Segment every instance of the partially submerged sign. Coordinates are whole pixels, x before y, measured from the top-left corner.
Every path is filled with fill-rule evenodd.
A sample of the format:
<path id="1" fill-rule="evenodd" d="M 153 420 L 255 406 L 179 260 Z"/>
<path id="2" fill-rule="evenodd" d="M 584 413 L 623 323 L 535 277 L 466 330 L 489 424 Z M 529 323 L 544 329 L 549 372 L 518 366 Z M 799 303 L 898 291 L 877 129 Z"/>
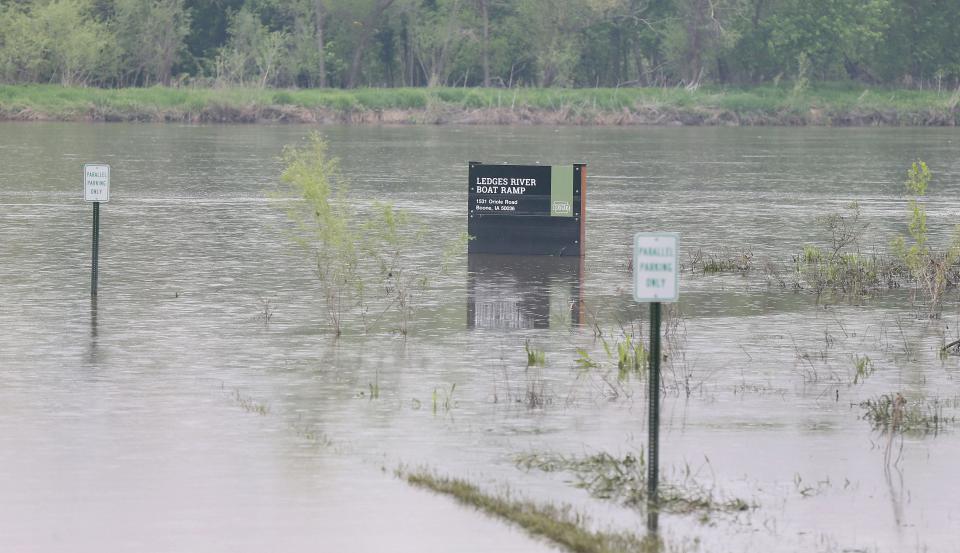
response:
<path id="1" fill-rule="evenodd" d="M 637 233 L 634 238 L 633 271 L 633 290 L 635 302 L 677 302 L 679 294 L 678 261 L 679 235 L 675 233 Z"/>
<path id="2" fill-rule="evenodd" d="M 110 166 L 106 164 L 97 164 L 89 163 L 84 165 L 83 171 L 84 195 L 84 200 L 88 202 L 99 202 L 104 203 L 109 202 L 110 196 Z"/>
<path id="3" fill-rule="evenodd" d="M 648 388 L 647 494 L 648 532 L 656 532 L 658 524 L 659 436 L 660 407 L 661 315 L 661 302 L 677 302 L 679 295 L 679 269 L 678 265 L 679 237 L 678 233 L 637 233 L 634 238 L 633 259 L 633 292 L 635 301 L 650 304 L 650 334 Z"/>
<path id="4" fill-rule="evenodd" d="M 468 234 L 472 237 L 468 247 L 469 253 L 529 254 L 539 255 L 580 256 L 584 251 L 586 169 L 584 163 L 561 166 L 488 165 L 477 162 L 469 162 Z"/>
<path id="5" fill-rule="evenodd" d="M 583 318 L 582 282 L 584 257 L 528 256 L 484 254 L 468 255 L 467 271 L 467 328 L 472 329 L 535 329 L 563 326 L 579 325 Z"/>
<path id="6" fill-rule="evenodd" d="M 92 253 L 91 274 L 91 297 L 97 297 L 98 275 L 99 237 L 99 219 L 100 203 L 110 202 L 110 166 L 106 164 L 88 163 L 83 165 L 83 173 L 84 201 L 93 203 Z"/>

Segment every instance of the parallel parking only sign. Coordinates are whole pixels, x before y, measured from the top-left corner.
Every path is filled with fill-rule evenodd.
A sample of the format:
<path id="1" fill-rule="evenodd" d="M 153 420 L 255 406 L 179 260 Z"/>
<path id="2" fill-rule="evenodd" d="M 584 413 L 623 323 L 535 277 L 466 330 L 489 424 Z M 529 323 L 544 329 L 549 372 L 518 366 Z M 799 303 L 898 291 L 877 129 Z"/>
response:
<path id="1" fill-rule="evenodd" d="M 634 300 L 638 302 L 677 302 L 679 294 L 679 278 L 678 257 L 679 237 L 678 233 L 637 233 L 634 238 L 633 273 L 634 280 L 633 285 Z"/>
<path id="2" fill-rule="evenodd" d="M 104 203 L 109 202 L 110 196 L 110 166 L 106 164 L 85 164 L 83 169 L 84 195 L 84 200 L 88 202 L 100 202 Z"/>

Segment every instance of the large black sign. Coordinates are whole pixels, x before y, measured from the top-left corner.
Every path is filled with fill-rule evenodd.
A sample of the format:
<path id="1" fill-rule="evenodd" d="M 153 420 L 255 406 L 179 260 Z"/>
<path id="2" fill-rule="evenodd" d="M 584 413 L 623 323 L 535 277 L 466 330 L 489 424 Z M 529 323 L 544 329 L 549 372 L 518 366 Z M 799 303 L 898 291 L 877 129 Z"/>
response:
<path id="1" fill-rule="evenodd" d="M 468 232 L 471 237 L 468 248 L 469 253 L 534 254 L 546 255 L 578 256 L 583 254 L 585 203 L 585 165 L 551 166 L 488 165 L 471 161 L 469 168 Z"/>

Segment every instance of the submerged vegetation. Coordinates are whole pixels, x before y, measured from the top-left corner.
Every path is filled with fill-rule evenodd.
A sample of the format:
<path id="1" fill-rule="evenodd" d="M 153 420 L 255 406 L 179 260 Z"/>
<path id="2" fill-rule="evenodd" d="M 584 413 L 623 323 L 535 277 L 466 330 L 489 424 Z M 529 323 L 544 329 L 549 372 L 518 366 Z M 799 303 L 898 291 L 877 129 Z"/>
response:
<path id="1" fill-rule="evenodd" d="M 593 357 L 585 348 L 576 348 L 577 357 L 575 361 L 579 377 L 585 379 L 595 379 L 602 384 L 597 387 L 604 396 L 614 399 L 631 394 L 626 385 L 632 377 L 641 378 L 645 375 L 649 362 L 649 354 L 643 341 L 632 329 L 628 331 L 622 329 L 621 335 L 609 338 L 601 332 L 598 336 L 603 352 L 603 356 Z"/>
<path id="2" fill-rule="evenodd" d="M 952 240 L 948 247 L 940 251 L 930 247 L 925 205 L 922 201 L 932 178 L 931 172 L 924 161 L 918 159 L 907 172 L 906 188 L 911 197 L 908 203 L 909 220 L 908 225 L 908 238 L 901 236 L 894 241 L 893 247 L 898 257 L 904 262 L 928 306 L 928 313 L 931 318 L 939 316 L 943 294 L 948 285 L 956 285 L 960 277 L 957 265 L 960 260 L 960 225 L 955 226 Z"/>
<path id="3" fill-rule="evenodd" d="M 859 406 L 863 411 L 862 418 L 870 423 L 875 430 L 892 433 L 919 434 L 936 433 L 957 422 L 956 418 L 944 414 L 944 406 L 939 399 L 917 399 L 912 401 L 908 400 L 900 393 L 895 394 L 885 394 L 861 402 Z"/>
<path id="4" fill-rule="evenodd" d="M 283 156 L 285 167 L 281 179 L 299 199 L 287 213 L 297 226 L 296 240 L 313 256 L 317 275 L 326 305 L 326 313 L 333 331 L 338 337 L 344 330 L 360 327 L 367 333 L 385 325 L 406 336 L 415 301 L 428 286 L 430 276 L 446 268 L 443 263 L 429 269 L 413 258 L 424 231 L 406 212 L 396 209 L 389 203 L 376 203 L 367 212 L 355 208 L 350 200 L 345 176 L 340 171 L 338 158 L 328 156 L 326 142 L 315 132 L 305 145 L 285 148 Z M 466 241 L 464 237 L 450 243 L 445 258 L 463 247 Z"/>
<path id="5" fill-rule="evenodd" d="M 240 408 L 249 413 L 254 413 L 263 416 L 270 414 L 270 407 L 265 403 L 260 402 L 249 396 L 242 395 L 238 387 L 232 395 L 232 399 Z"/>
<path id="6" fill-rule="evenodd" d="M 875 372 L 875 367 L 870 357 L 865 355 L 863 356 L 855 355 L 853 359 L 854 373 L 853 383 L 856 384 L 862 383 Z"/>
<path id="7" fill-rule="evenodd" d="M 546 363 L 545 351 L 531 346 L 528 339 L 525 343 L 524 348 L 527 355 L 527 367 L 543 367 Z"/>
<path id="8" fill-rule="evenodd" d="M 706 251 L 702 248 L 698 248 L 690 254 L 687 268 L 691 271 L 705 274 L 722 273 L 747 273 L 753 268 L 753 252 L 747 249 L 737 249 L 724 247 Z"/>
<path id="9" fill-rule="evenodd" d="M 955 226 L 949 243 L 939 248 L 931 245 L 924 199 L 933 176 L 925 161 L 917 160 L 908 168 L 905 188 L 908 195 L 905 233 L 894 238 L 888 251 L 862 251 L 862 238 L 870 224 L 862 219 L 860 205 L 854 200 L 844 210 L 817 217 L 816 224 L 824 233 L 826 246 L 807 244 L 792 259 L 792 269 L 786 269 L 771 259 L 763 263 L 763 273 L 768 280 L 782 288 L 811 291 L 819 297 L 827 292 L 855 299 L 875 292 L 899 288 L 909 288 L 920 313 L 929 318 L 938 318 L 941 312 L 944 292 L 960 285 L 960 225 Z M 703 274 L 718 273 L 746 273 L 752 269 L 752 252 L 721 248 L 708 252 L 698 248 L 691 254 L 685 269 L 690 272 Z"/>
<path id="10" fill-rule="evenodd" d="M 637 454 L 627 454 L 622 457 L 617 457 L 604 452 L 582 457 L 570 457 L 548 454 L 529 454 L 516 456 L 517 466 L 526 470 L 537 469 L 546 472 L 565 472 L 574 476 L 576 486 L 584 489 L 595 498 L 616 501 L 630 508 L 641 509 L 647 505 L 647 466 L 642 451 Z M 679 513 L 741 512 L 750 509 L 750 504 L 741 499 L 717 499 L 713 492 L 697 483 L 688 464 L 684 469 L 682 482 L 676 483 L 661 480 L 658 487 L 658 509 L 664 512 Z"/>
<path id="11" fill-rule="evenodd" d="M 423 469 L 413 472 L 398 471 L 398 475 L 412 485 L 453 497 L 460 503 L 473 507 L 487 514 L 501 518 L 517 525 L 534 535 L 543 537 L 575 553 L 653 553 L 661 549 L 658 541 L 639 538 L 631 534 L 588 530 L 586 518 L 567 506 L 560 507 L 538 503 L 513 497 L 508 493 L 500 494 L 487 493 L 466 480 L 439 476 Z"/>

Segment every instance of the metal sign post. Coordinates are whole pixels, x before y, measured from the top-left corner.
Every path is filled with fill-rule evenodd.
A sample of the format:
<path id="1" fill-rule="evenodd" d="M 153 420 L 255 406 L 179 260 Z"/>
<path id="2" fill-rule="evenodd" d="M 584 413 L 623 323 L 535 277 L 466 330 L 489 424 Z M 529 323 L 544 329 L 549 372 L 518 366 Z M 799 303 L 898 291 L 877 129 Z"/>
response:
<path id="1" fill-rule="evenodd" d="M 91 297 L 97 297 L 98 279 L 99 234 L 100 202 L 107 203 L 110 199 L 110 166 L 105 164 L 85 164 L 83 171 L 84 193 L 84 201 L 93 203 L 92 255 L 91 272 Z"/>
<path id="2" fill-rule="evenodd" d="M 96 297 L 98 285 L 98 265 L 99 243 L 99 225 L 100 203 L 94 201 L 93 208 L 92 252 L 91 275 L 91 295 Z"/>
<path id="3" fill-rule="evenodd" d="M 658 525 L 659 432 L 660 404 L 661 316 L 661 302 L 677 302 L 679 294 L 679 278 L 678 257 L 679 235 L 675 233 L 637 233 L 634 238 L 633 267 L 633 291 L 635 302 L 650 303 L 650 332 L 648 398 L 648 426 L 647 527 L 649 532 L 656 533 Z"/>

